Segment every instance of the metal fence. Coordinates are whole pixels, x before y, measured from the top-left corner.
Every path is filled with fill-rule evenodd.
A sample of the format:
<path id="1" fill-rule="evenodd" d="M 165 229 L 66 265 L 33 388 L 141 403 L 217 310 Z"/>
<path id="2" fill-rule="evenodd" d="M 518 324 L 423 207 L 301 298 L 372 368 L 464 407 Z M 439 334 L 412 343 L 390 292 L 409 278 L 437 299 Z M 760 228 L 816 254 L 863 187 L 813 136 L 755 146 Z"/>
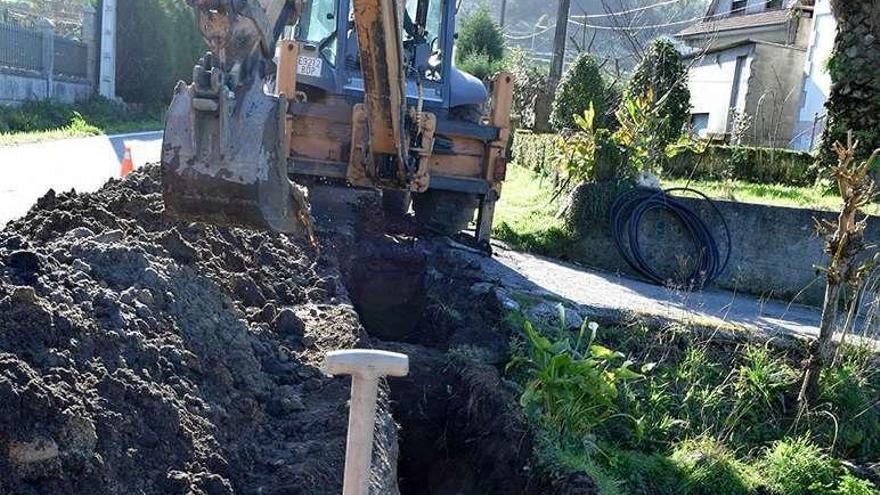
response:
<path id="1" fill-rule="evenodd" d="M 44 57 L 44 35 L 42 31 L 5 23 L 0 23 L 0 67 L 4 67 L 44 73 L 48 64 Z M 53 74 L 81 78 L 86 78 L 88 74 L 88 49 L 86 44 L 60 36 L 54 35 L 53 51 L 51 64 L 54 68 Z"/>
<path id="2" fill-rule="evenodd" d="M 7 67 L 41 72 L 44 68 L 43 51 L 43 36 L 41 32 L 9 24 L 0 23 L 0 67 Z"/>
<path id="3" fill-rule="evenodd" d="M 87 46 L 83 43 L 58 36 L 55 36 L 54 47 L 54 74 L 61 75 L 86 78 L 88 74 L 87 70 L 88 58 Z"/>

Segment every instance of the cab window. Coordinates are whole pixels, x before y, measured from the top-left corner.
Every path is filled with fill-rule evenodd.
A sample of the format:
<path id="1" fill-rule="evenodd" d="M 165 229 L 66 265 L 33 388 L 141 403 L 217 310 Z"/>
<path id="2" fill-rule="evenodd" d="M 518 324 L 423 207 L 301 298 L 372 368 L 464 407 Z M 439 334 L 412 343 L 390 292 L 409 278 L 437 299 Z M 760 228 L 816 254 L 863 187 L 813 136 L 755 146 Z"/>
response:
<path id="1" fill-rule="evenodd" d="M 307 7 L 307 11 L 300 21 L 297 39 L 306 41 L 317 45 L 322 56 L 331 64 L 335 64 L 337 45 L 337 38 L 336 33 L 338 0 L 312 0 Z"/>

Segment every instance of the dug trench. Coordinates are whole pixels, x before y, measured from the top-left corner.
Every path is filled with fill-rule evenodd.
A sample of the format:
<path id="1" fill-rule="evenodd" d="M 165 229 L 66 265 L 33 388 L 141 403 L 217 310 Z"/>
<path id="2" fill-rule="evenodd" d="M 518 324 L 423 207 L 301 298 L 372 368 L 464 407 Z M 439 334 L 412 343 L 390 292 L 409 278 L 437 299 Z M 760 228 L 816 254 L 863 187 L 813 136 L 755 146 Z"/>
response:
<path id="1" fill-rule="evenodd" d="M 497 281 L 486 275 L 481 267 L 492 260 L 484 253 L 445 237 L 418 236 L 418 227 L 397 221 L 377 222 L 381 209 L 373 197 L 359 198 L 354 234 L 336 245 L 343 282 L 364 327 L 375 347 L 405 353 L 410 357 L 410 376 L 389 381 L 392 415 L 399 424 L 399 486 L 403 495 L 550 494 L 598 494 L 594 482 L 584 475 L 557 472 L 535 462 L 533 434 L 518 402 L 519 388 L 504 376 L 514 332 L 519 332 L 505 318 L 510 298 Z"/>
<path id="2" fill-rule="evenodd" d="M 551 474 L 533 463 L 533 438 L 517 404 L 517 388 L 503 376 L 512 329 L 503 324 L 503 303 L 496 286 L 481 275 L 479 255 L 446 239 L 418 239 L 405 228 L 393 237 L 374 213 L 381 210 L 369 194 L 338 207 L 324 226 L 320 251 L 284 235 L 172 221 L 164 216 L 158 167 L 147 167 L 123 181 L 111 181 L 95 194 L 49 193 L 25 216 L 0 230 L 0 493 L 19 494 L 328 494 L 341 492 L 349 381 L 325 376 L 319 366 L 329 349 L 372 347 L 406 352 L 411 358 L 411 375 L 382 387 L 370 492 L 376 494 L 596 493 L 589 478 Z"/>

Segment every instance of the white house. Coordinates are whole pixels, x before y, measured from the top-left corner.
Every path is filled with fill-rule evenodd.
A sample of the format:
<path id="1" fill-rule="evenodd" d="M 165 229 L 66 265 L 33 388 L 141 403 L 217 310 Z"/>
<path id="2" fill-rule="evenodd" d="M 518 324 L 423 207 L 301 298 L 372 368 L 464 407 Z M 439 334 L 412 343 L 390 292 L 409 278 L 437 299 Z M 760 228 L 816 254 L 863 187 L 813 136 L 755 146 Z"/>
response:
<path id="1" fill-rule="evenodd" d="M 803 73 L 804 80 L 799 110 L 799 117 L 795 127 L 791 143 L 792 148 L 811 152 L 819 144 L 826 120 L 825 104 L 830 95 L 832 81 L 826 66 L 832 54 L 837 30 L 837 24 L 830 7 L 830 0 L 816 0 L 814 8 L 812 26 Z"/>
<path id="2" fill-rule="evenodd" d="M 822 58 L 821 52 L 827 39 L 833 39 L 834 26 L 827 36 L 827 16 L 814 23 L 814 0 L 714 0 L 701 21 L 682 30 L 676 36 L 693 50 L 686 58 L 689 63 L 689 84 L 692 96 L 692 124 L 701 135 L 719 140 L 774 147 L 791 147 L 794 141 L 809 145 L 816 108 L 821 108 L 828 93 L 826 81 L 814 82 L 815 78 L 822 75 L 823 63 L 810 63 Z M 815 14 L 820 15 L 827 8 L 828 0 L 819 0 Z M 810 130 L 804 136 L 808 121 Z"/>

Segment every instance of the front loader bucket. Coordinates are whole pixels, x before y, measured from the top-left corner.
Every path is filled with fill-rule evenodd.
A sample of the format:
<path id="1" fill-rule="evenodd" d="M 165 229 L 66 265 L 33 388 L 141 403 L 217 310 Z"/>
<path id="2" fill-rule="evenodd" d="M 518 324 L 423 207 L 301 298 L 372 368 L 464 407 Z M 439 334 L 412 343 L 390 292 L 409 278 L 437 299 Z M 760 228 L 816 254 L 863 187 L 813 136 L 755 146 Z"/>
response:
<path id="1" fill-rule="evenodd" d="M 163 194 L 166 213 L 173 218 L 223 225 L 273 230 L 293 234 L 313 240 L 312 224 L 306 190 L 288 180 L 284 128 L 286 100 L 265 93 L 257 80 L 250 87 L 235 94 L 225 89 L 214 95 L 205 96 L 193 85 L 179 84 L 167 114 L 162 154 Z"/>

